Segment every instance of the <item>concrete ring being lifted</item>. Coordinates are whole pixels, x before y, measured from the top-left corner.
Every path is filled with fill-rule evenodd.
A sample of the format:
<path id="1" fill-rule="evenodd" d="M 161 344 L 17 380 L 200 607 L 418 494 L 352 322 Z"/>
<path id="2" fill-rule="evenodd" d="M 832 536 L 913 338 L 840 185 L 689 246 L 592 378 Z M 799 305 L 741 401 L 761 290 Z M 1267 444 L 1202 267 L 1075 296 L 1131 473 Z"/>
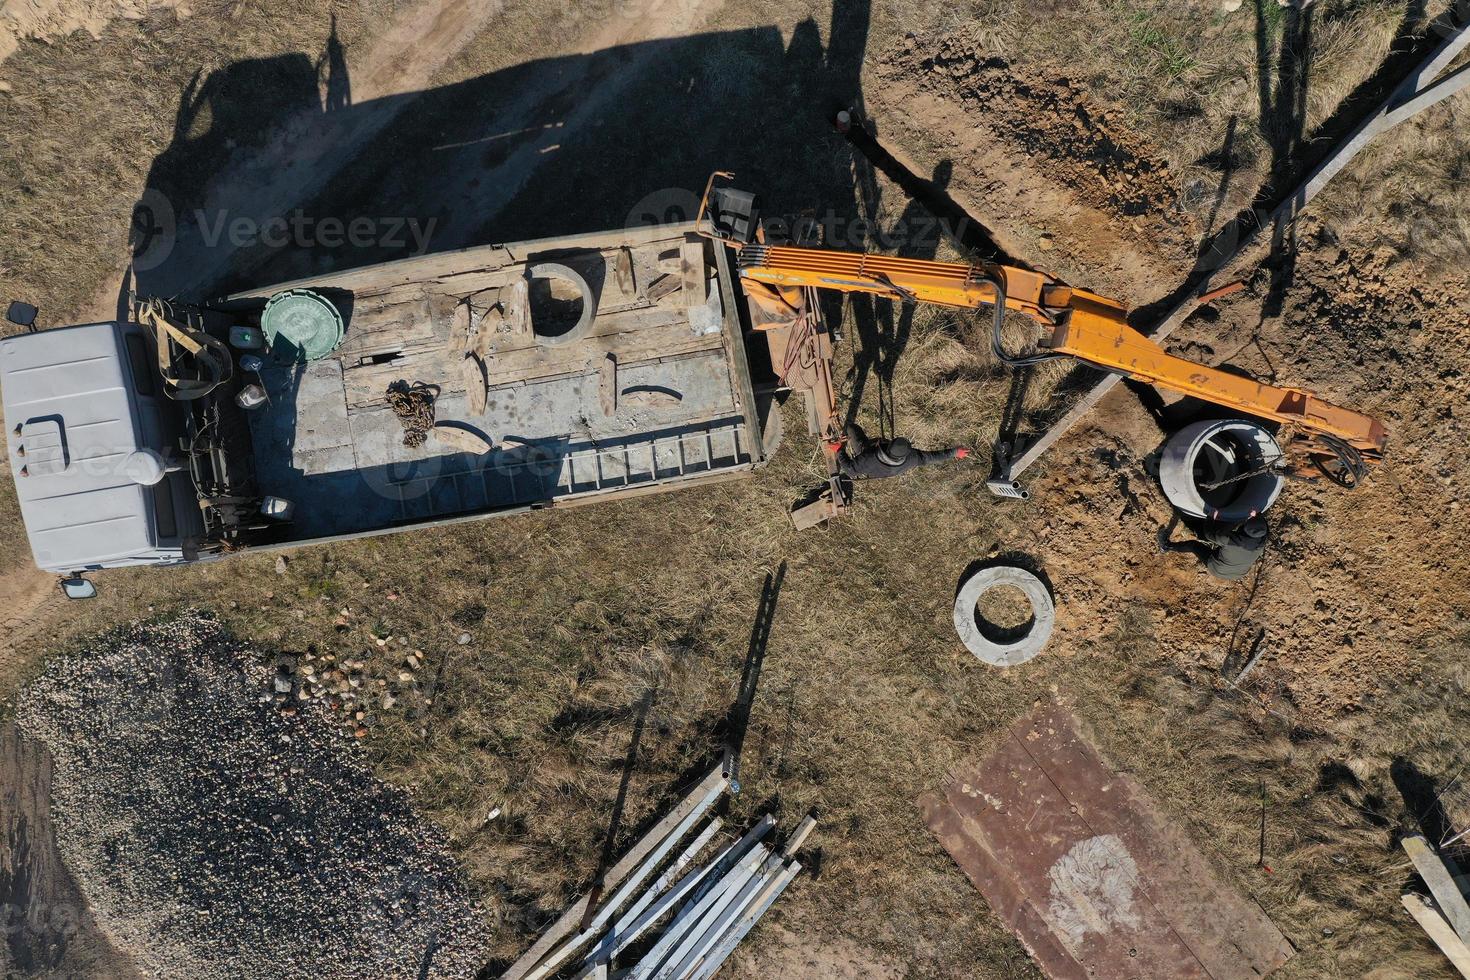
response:
<path id="1" fill-rule="evenodd" d="M 1016 566 L 997 565 L 983 568 L 971 575 L 960 587 L 954 606 L 954 625 L 965 647 L 979 659 L 991 665 L 1003 667 L 1015 666 L 1036 656 L 1046 645 L 1055 622 L 1055 605 L 1049 589 L 1035 574 Z M 1032 607 L 1032 619 L 1025 635 L 1009 642 L 995 640 L 987 635 L 976 605 L 982 595 L 991 589 L 1002 586 L 1011 586 L 1023 591 Z"/>
<path id="2" fill-rule="evenodd" d="M 1275 501 L 1283 488 L 1284 478 L 1274 467 L 1284 456 L 1275 438 L 1261 424 L 1245 419 L 1204 420 L 1184 427 L 1169 438 L 1159 459 L 1158 476 L 1163 492 L 1175 509 L 1188 517 L 1212 519 L 1223 524 L 1237 524 L 1256 514 L 1263 514 Z"/>
<path id="3" fill-rule="evenodd" d="M 535 280 L 563 280 L 572 284 L 580 292 L 581 308 L 579 319 L 571 328 L 557 334 L 546 334 L 537 328 L 537 318 L 533 300 L 528 299 L 529 320 L 536 343 L 546 346 L 562 346 L 582 339 L 590 332 L 597 310 L 595 297 L 585 277 L 575 270 L 561 263 L 545 262 L 528 267 L 525 274 L 528 286 Z"/>

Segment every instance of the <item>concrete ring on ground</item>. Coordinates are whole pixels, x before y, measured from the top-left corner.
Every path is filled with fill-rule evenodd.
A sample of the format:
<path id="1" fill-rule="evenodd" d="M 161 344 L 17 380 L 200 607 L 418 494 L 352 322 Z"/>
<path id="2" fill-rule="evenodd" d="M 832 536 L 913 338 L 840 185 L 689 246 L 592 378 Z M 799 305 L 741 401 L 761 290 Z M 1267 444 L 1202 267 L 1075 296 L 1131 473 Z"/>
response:
<path id="1" fill-rule="evenodd" d="M 1034 574 L 1018 566 L 996 565 L 981 569 L 970 576 L 960 587 L 954 606 L 954 623 L 959 636 L 968 650 L 981 660 L 994 666 L 1007 667 L 1022 663 L 1036 656 L 1045 646 L 1053 629 L 1055 617 L 1054 601 L 1046 585 Z M 1018 639 L 1008 642 L 995 641 L 986 635 L 977 608 L 978 601 L 985 592 L 1000 586 L 1011 586 L 1021 590 L 1028 597 L 1033 613 L 1029 631 Z"/>
<path id="2" fill-rule="evenodd" d="M 538 344 L 546 346 L 560 346 L 575 342 L 586 336 L 591 330 L 596 313 L 596 299 L 585 277 L 575 270 L 561 263 L 546 262 L 530 266 L 525 273 L 528 286 L 535 279 L 559 279 L 567 281 L 577 288 L 581 297 L 581 311 L 579 319 L 573 327 L 561 333 L 550 335 L 542 333 L 537 327 L 534 300 L 530 299 L 528 290 L 528 317 L 534 337 Z"/>

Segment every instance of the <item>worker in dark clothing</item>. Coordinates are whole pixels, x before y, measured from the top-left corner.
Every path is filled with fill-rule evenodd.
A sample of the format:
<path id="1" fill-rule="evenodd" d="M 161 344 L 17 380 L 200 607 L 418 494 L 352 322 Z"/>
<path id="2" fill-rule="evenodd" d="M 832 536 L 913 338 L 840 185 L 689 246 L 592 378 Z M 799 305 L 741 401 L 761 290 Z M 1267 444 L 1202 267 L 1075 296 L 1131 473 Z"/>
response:
<path id="1" fill-rule="evenodd" d="M 968 448 L 960 447 L 937 451 L 926 451 L 913 448 L 908 439 L 898 438 L 887 441 L 869 439 L 863 429 L 855 423 L 849 423 L 846 429 L 846 440 L 838 455 L 839 466 L 843 475 L 853 478 L 878 479 L 896 476 L 922 466 L 947 460 L 968 458 Z"/>
<path id="2" fill-rule="evenodd" d="M 1261 557 L 1268 543 L 1268 525 L 1263 517 L 1253 515 L 1236 527 L 1215 532 L 1205 531 L 1196 534 L 1198 540 L 1173 542 L 1169 539 L 1179 519 L 1177 513 L 1170 524 L 1159 531 L 1159 548 L 1164 553 L 1192 553 L 1212 576 L 1229 581 L 1242 579 Z"/>

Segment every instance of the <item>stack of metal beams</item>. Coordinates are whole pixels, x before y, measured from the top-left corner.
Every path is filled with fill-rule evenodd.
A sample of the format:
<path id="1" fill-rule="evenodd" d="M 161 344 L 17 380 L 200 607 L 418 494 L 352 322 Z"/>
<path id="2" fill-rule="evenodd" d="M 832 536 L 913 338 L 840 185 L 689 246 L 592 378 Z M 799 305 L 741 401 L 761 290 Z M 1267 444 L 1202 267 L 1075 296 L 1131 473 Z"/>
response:
<path id="1" fill-rule="evenodd" d="M 539 980 L 564 975 L 580 978 L 627 978 L 633 980 L 701 980 L 712 976 L 802 869 L 794 856 L 816 824 L 808 815 L 781 846 L 768 839 L 777 821 L 768 814 L 737 839 L 720 837 L 724 822 L 718 817 L 704 818 L 730 788 L 730 780 L 720 768 L 712 771 L 667 815 L 585 894 L 502 976 L 502 980 Z"/>

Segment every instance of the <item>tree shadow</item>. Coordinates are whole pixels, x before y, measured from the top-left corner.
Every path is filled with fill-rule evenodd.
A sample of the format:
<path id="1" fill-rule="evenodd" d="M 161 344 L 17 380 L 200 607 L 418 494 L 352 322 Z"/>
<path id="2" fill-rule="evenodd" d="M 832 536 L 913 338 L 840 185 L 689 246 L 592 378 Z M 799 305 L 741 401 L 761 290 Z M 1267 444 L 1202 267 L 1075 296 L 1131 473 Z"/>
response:
<path id="1" fill-rule="evenodd" d="M 633 731 L 623 766 L 619 786 L 609 819 L 609 823 L 581 925 L 585 930 L 596 913 L 604 890 L 605 876 L 614 863 L 629 786 L 638 761 L 638 757 L 647 721 L 658 696 L 658 689 L 652 686 L 641 697 L 635 710 Z"/>
<path id="2" fill-rule="evenodd" d="M 1257 92 L 1262 133 L 1271 149 L 1271 160 L 1265 186 L 1277 195 L 1288 192 L 1301 156 L 1305 131 L 1310 68 L 1311 36 L 1314 7 L 1286 6 L 1281 37 L 1275 48 L 1274 86 L 1270 63 L 1273 54 L 1265 4 L 1275 0 L 1256 0 L 1255 36 L 1257 65 Z M 1294 281 L 1297 255 L 1294 216 L 1283 215 L 1275 220 L 1266 266 L 1270 271 L 1270 280 L 1261 320 L 1280 315 L 1286 292 Z"/>
<path id="3" fill-rule="evenodd" d="M 1175 290 L 1130 312 L 1130 323 L 1148 331 L 1187 298 L 1199 292 L 1205 282 L 1231 259 L 1242 240 L 1262 229 L 1267 217 L 1289 201 L 1296 186 L 1334 150 L 1339 142 L 1377 106 L 1438 43 L 1437 31 L 1426 29 L 1426 5 L 1420 0 L 1408 4 L 1389 53 L 1369 77 L 1355 87 L 1323 122 L 1306 132 L 1306 100 L 1311 66 L 1308 48 L 1317 5 L 1301 10 L 1296 7 L 1274 8 L 1269 0 L 1255 0 L 1257 99 L 1262 113 L 1261 126 L 1273 158 L 1267 174 L 1250 203 L 1219 228 L 1210 232 L 1225 194 L 1220 192 L 1191 271 Z M 1295 276 L 1295 240 L 1292 225 L 1298 208 L 1290 207 L 1273 226 L 1270 256 L 1267 265 L 1271 272 L 1266 316 L 1279 315 L 1282 299 Z M 1227 127 L 1227 149 L 1215 157 L 1228 168 L 1237 165 L 1231 127 Z M 1428 26 L 1452 25 L 1456 16 L 1453 9 Z M 1281 20 L 1281 42 L 1272 43 L 1272 24 Z"/>

